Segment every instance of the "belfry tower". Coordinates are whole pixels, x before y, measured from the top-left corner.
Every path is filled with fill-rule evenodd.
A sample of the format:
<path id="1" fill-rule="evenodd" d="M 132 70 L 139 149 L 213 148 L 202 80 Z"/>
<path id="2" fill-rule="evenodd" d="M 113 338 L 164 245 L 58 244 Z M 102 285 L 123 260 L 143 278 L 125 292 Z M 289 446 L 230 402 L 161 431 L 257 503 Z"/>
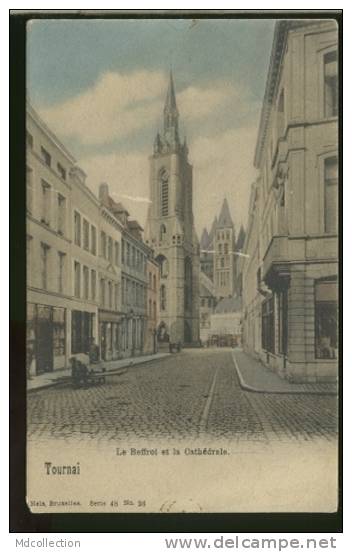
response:
<path id="1" fill-rule="evenodd" d="M 179 113 L 177 107 L 172 72 L 170 76 L 164 110 L 163 132 L 156 135 L 153 154 L 150 158 L 150 203 L 146 227 L 146 242 L 155 250 L 155 256 L 161 267 L 160 294 L 160 316 L 159 335 L 168 334 L 171 342 L 194 343 L 199 342 L 199 244 L 194 227 L 193 213 L 192 168 L 188 160 L 188 148 L 185 140 L 181 144 L 178 126 Z"/>

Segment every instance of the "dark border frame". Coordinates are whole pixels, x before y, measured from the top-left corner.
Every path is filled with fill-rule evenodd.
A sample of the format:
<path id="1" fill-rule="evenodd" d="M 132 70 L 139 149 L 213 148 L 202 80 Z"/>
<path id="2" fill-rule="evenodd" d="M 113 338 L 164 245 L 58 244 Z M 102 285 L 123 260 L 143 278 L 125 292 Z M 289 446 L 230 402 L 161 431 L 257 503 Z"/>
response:
<path id="1" fill-rule="evenodd" d="M 26 279 L 25 212 L 25 160 L 26 22 L 30 19 L 145 19 L 149 18 L 188 19 L 219 19 L 223 18 L 248 19 L 335 19 L 338 25 L 339 49 L 339 200 L 339 339 L 340 359 L 342 359 L 342 267 L 342 117 L 342 50 L 343 10 L 280 10 L 219 11 L 215 10 L 144 10 L 66 11 L 48 10 L 44 12 L 18 11 L 10 10 L 9 16 L 10 28 L 10 225 L 10 461 L 10 532 L 126 532 L 137 533 L 162 532 L 217 532 L 221 533 L 264 532 L 280 533 L 289 532 L 322 532 L 327 533 L 342 532 L 342 361 L 339 362 L 339 500 L 337 513 L 272 513 L 150 514 L 146 513 L 40 514 L 32 514 L 25 503 L 26 487 L 26 387 L 25 364 Z"/>

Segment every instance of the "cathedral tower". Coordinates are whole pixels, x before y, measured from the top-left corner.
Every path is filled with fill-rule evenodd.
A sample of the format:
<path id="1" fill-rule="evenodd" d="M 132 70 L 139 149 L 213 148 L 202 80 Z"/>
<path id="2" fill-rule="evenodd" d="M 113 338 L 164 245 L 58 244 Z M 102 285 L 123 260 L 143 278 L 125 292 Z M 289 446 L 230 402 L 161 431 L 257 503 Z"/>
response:
<path id="1" fill-rule="evenodd" d="M 231 216 L 227 200 L 225 197 L 214 234 L 213 244 L 214 248 L 214 279 L 216 294 L 218 298 L 233 296 L 235 289 L 235 236 L 234 225 Z"/>
<path id="2" fill-rule="evenodd" d="M 150 203 L 146 227 L 146 242 L 155 250 L 155 256 L 161 267 L 160 294 L 160 319 L 159 336 L 167 332 L 172 342 L 193 343 L 199 342 L 199 245 L 194 226 L 193 214 L 192 167 L 188 160 L 188 148 L 185 140 L 181 144 L 178 125 L 179 114 L 177 107 L 172 73 L 171 72 L 164 109 L 163 132 L 156 135 L 153 154 L 150 158 Z"/>

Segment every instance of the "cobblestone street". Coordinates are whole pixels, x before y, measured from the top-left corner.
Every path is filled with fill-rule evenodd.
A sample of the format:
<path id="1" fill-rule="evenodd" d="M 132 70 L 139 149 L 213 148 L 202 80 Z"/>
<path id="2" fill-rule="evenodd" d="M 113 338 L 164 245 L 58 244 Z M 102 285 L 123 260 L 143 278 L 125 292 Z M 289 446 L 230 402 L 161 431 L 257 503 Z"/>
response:
<path id="1" fill-rule="evenodd" d="M 28 394 L 28 439 L 33 442 L 50 438 L 66 440 L 93 440 L 99 442 L 110 440 L 161 439 L 165 441 L 186 438 L 194 439 L 208 437 L 212 440 L 224 439 L 236 442 L 258 442 L 269 443 L 273 441 L 311 441 L 318 437 L 328 440 L 335 440 L 337 431 L 337 410 L 336 397 L 319 395 L 284 395 L 247 392 L 241 389 L 230 350 L 188 350 L 165 359 L 130 368 L 123 376 L 108 376 L 106 384 L 85 389 L 74 389 L 70 386 L 45 389 Z"/>

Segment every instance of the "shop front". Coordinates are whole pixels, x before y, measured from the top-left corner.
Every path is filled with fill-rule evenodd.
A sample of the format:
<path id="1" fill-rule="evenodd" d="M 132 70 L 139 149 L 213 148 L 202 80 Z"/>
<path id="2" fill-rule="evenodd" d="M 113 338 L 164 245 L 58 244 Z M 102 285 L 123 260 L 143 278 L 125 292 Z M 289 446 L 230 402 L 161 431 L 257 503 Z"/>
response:
<path id="1" fill-rule="evenodd" d="M 121 358 L 122 342 L 122 338 L 121 317 L 115 314 L 103 311 L 99 311 L 99 325 L 100 347 L 100 354 L 101 360 L 109 361 L 110 360 L 116 360 Z"/>
<path id="2" fill-rule="evenodd" d="M 27 373 L 29 377 L 53 371 L 57 369 L 65 368 L 66 358 L 66 309 L 61 307 L 57 307 L 33 303 L 27 303 Z"/>

